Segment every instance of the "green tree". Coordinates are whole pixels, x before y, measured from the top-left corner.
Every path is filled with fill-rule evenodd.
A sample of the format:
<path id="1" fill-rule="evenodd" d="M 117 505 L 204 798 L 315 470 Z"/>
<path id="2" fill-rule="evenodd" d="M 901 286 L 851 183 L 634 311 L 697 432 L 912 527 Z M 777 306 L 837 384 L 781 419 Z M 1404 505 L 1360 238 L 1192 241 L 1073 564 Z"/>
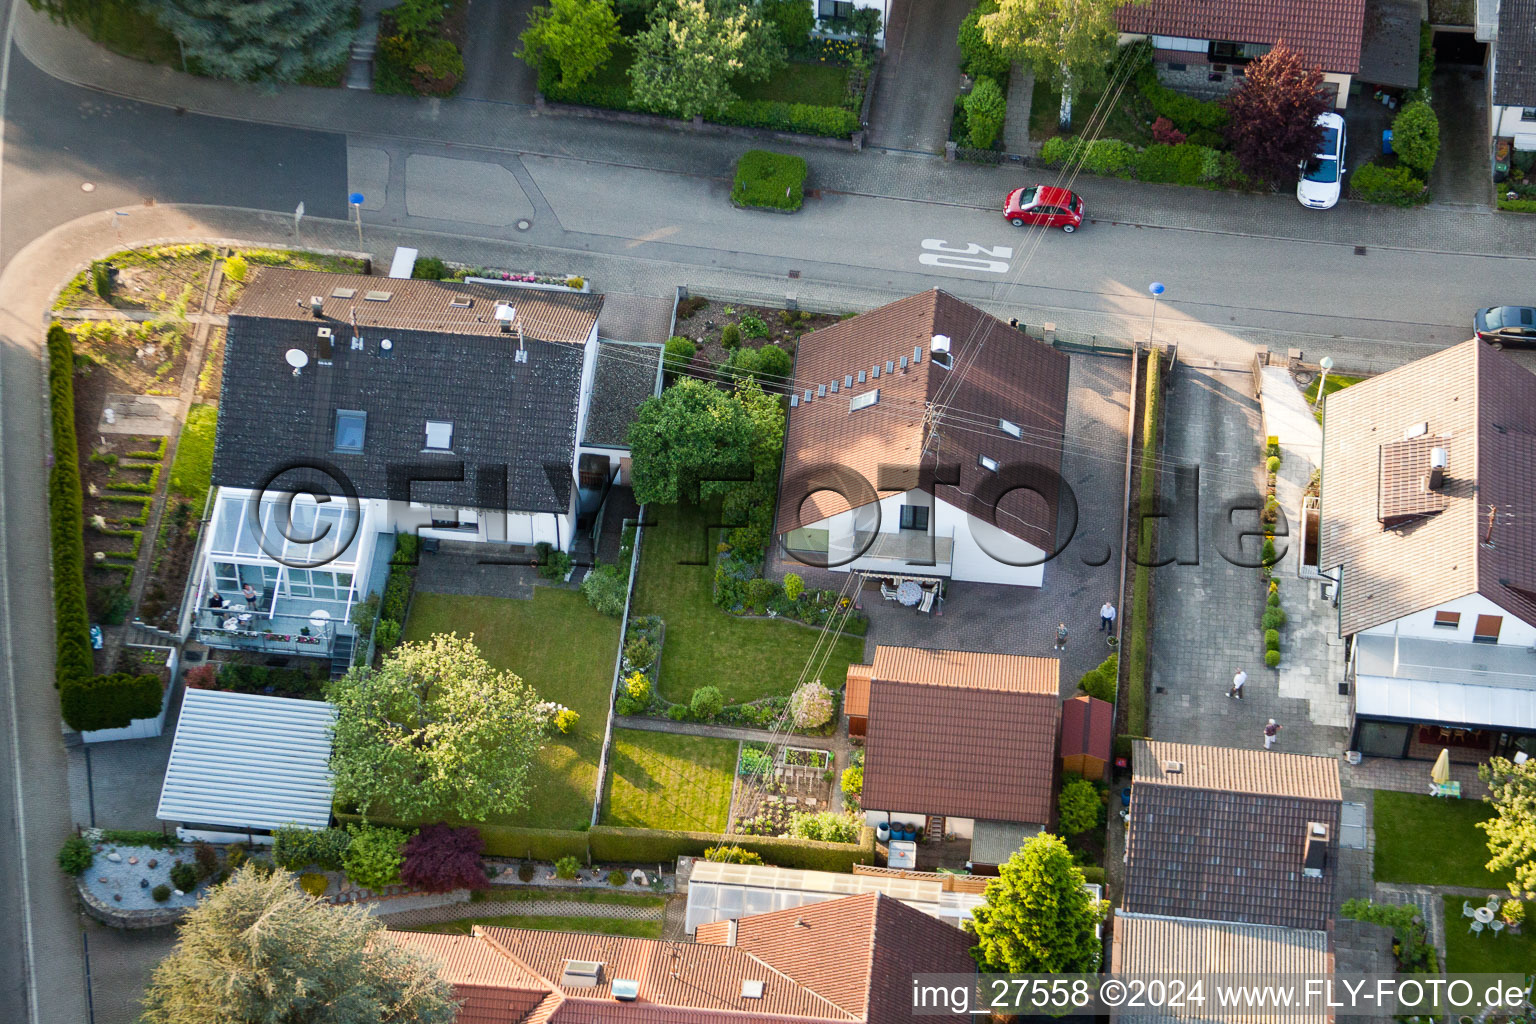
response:
<path id="1" fill-rule="evenodd" d="M 267 875 L 247 864 L 226 883 L 212 889 L 182 920 L 175 949 L 156 967 L 144 997 L 143 1024 L 211 1024 L 303 1021 L 307 1024 L 361 1024 L 365 1022 L 410 1021 L 414 1024 L 452 1024 L 457 1008 L 448 984 L 438 979 L 433 964 L 383 938 L 383 925 L 360 906 L 336 907 L 318 902 L 295 887 L 293 875 L 281 870 Z"/>
<path id="2" fill-rule="evenodd" d="M 619 21 L 610 0 L 551 0 L 548 7 L 534 7 L 530 13 L 528 26 L 520 35 L 522 49 L 515 55 L 538 69 L 547 59 L 559 68 L 561 86 L 573 87 L 587 81 L 609 58 L 612 46 L 619 38 Z"/>
<path id="3" fill-rule="evenodd" d="M 1118 654 L 1110 654 L 1102 663 L 1083 675 L 1079 683 L 1079 688 L 1093 698 L 1114 703 L 1118 687 Z"/>
<path id="4" fill-rule="evenodd" d="M 994 79 L 984 76 L 976 80 L 971 93 L 964 100 L 971 147 L 978 149 L 991 149 L 1004 123 L 1007 105 L 1006 98 Z"/>
<path id="5" fill-rule="evenodd" d="M 355 668 L 327 688 L 327 697 L 337 709 L 331 762 L 336 797 L 363 812 L 382 809 L 393 817 L 414 821 L 451 817 L 473 822 L 517 810 L 524 805 L 530 766 L 540 748 L 544 722 L 538 710 L 539 698 L 517 675 L 490 667 L 470 638 L 439 634 L 426 641 L 403 644 L 388 655 L 381 669 Z"/>
<path id="6" fill-rule="evenodd" d="M 647 28 L 634 37 L 635 59 L 631 69 L 632 97 L 644 107 L 684 118 L 719 114 L 737 98 L 732 82 L 737 78 L 760 82 L 785 63 L 784 49 L 773 27 L 767 24 L 757 8 L 726 0 L 676 0 L 656 12 Z"/>
<path id="7" fill-rule="evenodd" d="M 1394 119 L 1392 125 L 1392 148 L 1402 163 L 1427 177 L 1436 162 L 1440 145 L 1440 134 L 1438 120 L 1430 104 L 1421 100 L 1405 105 Z"/>
<path id="8" fill-rule="evenodd" d="M 963 20 L 959 29 L 957 42 L 962 56 L 961 68 L 973 77 L 988 76 L 999 77 L 1009 72 L 1009 60 L 989 43 L 980 23 L 980 19 L 997 11 L 997 0 L 981 0 Z"/>
<path id="9" fill-rule="evenodd" d="M 1125 0 L 998 0 L 998 10 L 979 18 L 984 39 L 1004 58 L 1033 68 L 1037 82 L 1044 82 L 1060 90 L 1062 99 L 1060 120 L 1063 125 L 1070 125 L 1073 94 L 1097 88 L 1105 82 L 1105 69 L 1115 54 L 1119 34 L 1114 12 L 1125 4 Z M 1130 0 L 1141 4 L 1148 0 Z"/>
<path id="10" fill-rule="evenodd" d="M 1062 831 L 1067 835 L 1075 835 L 1097 826 L 1099 819 L 1099 812 L 1102 805 L 1098 790 L 1089 780 L 1082 778 L 1072 778 L 1063 782 L 1058 799 L 1058 821 Z"/>
<path id="11" fill-rule="evenodd" d="M 1488 846 L 1492 856 L 1485 866 L 1490 872 L 1513 871 L 1516 879 L 1508 886 L 1512 894 L 1523 899 L 1536 899 L 1536 758 L 1517 765 L 1506 758 L 1495 757 L 1479 767 L 1479 777 L 1489 786 L 1488 800 L 1497 812 L 1495 817 L 1477 824 L 1488 834 Z"/>
<path id="12" fill-rule="evenodd" d="M 793 51 L 806 45 L 810 33 L 815 24 L 815 15 L 812 5 L 804 0 L 761 0 L 759 7 L 763 18 L 772 28 L 787 51 Z"/>
<path id="13" fill-rule="evenodd" d="M 660 395 L 646 400 L 640 407 L 628 433 L 632 459 L 632 486 L 637 502 L 666 504 L 698 499 L 701 480 L 746 476 L 752 464 L 753 425 L 741 404 L 732 400 L 732 395 L 696 378 L 683 378 Z"/>
<path id="14" fill-rule="evenodd" d="M 978 941 L 971 953 L 983 971 L 1001 973 L 1069 973 L 1098 971 L 1102 948 L 1093 928 L 1103 918 L 1107 904 L 1095 900 L 1084 886 L 1084 877 L 1061 838 L 1045 832 L 1030 838 L 999 870 L 999 877 L 988 882 L 983 903 L 974 909 L 966 928 Z"/>
<path id="15" fill-rule="evenodd" d="M 714 719 L 724 707 L 724 698 L 721 692 L 717 687 L 709 685 L 696 688 L 693 692 L 690 699 L 690 710 L 695 717 L 706 720 Z"/>
<path id="16" fill-rule="evenodd" d="M 350 31 L 338 31 L 338 27 L 351 24 L 357 0 L 145 0 L 145 9 L 181 43 L 185 57 L 215 77 L 246 81 L 262 80 L 294 81 L 310 70 L 331 69 L 347 58 L 352 40 Z"/>

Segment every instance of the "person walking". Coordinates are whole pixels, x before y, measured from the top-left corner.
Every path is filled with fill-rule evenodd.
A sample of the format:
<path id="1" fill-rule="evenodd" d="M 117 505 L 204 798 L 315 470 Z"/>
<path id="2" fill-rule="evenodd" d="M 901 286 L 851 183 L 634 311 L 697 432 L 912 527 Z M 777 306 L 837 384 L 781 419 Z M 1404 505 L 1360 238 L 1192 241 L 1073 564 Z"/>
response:
<path id="1" fill-rule="evenodd" d="M 1282 727 L 1271 717 L 1264 728 L 1264 746 L 1266 750 L 1271 749 L 1276 740 L 1278 733 Z"/>
<path id="2" fill-rule="evenodd" d="M 1240 668 L 1233 678 L 1230 689 L 1227 694 L 1228 698 L 1242 699 L 1242 689 L 1248 679 L 1248 675 L 1245 670 Z"/>
<path id="3" fill-rule="evenodd" d="M 1116 609 L 1110 601 L 1107 600 L 1100 608 L 1101 627 L 1101 631 L 1108 632 L 1112 630 L 1114 620 L 1116 616 Z"/>
<path id="4" fill-rule="evenodd" d="M 1068 632 L 1067 628 L 1063 622 L 1058 627 L 1054 649 L 1059 650 L 1064 650 L 1067 642 Z"/>

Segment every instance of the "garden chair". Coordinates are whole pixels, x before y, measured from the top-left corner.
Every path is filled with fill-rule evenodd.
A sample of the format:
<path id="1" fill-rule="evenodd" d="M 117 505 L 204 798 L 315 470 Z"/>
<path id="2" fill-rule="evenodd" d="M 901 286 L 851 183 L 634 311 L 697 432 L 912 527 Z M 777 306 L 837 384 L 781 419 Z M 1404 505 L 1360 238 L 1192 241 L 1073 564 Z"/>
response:
<path id="1" fill-rule="evenodd" d="M 937 593 L 933 590 L 925 590 L 922 595 L 918 611 L 925 613 L 930 613 Z"/>
<path id="2" fill-rule="evenodd" d="M 1470 926 L 1469 931 L 1479 936 L 1480 937 L 1485 927 L 1482 922 L 1474 920 Z"/>
<path id="3" fill-rule="evenodd" d="M 1496 937 L 1504 930 L 1506 924 L 1503 920 L 1495 918 L 1488 926 L 1493 936 Z"/>
<path id="4" fill-rule="evenodd" d="M 1469 901 L 1464 901 L 1463 912 L 1464 917 L 1469 918 L 1475 918 L 1475 908 L 1471 905 Z"/>
<path id="5" fill-rule="evenodd" d="M 894 601 L 898 600 L 896 588 L 888 587 L 885 583 L 880 583 L 880 591 L 883 598 L 888 601 Z"/>
<path id="6" fill-rule="evenodd" d="M 1505 897 L 1501 894 L 1497 893 L 1490 893 L 1485 904 L 1496 911 L 1501 904 Z"/>

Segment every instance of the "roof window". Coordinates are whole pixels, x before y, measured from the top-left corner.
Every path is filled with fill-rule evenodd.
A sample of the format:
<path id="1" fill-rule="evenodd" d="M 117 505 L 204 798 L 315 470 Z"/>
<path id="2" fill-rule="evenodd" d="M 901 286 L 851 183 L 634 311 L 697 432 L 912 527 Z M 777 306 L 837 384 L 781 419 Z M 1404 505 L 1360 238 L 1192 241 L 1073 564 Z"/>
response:
<path id="1" fill-rule="evenodd" d="M 853 397 L 850 401 L 850 412 L 856 411 L 870 407 L 874 405 L 878 402 L 880 393 L 878 387 L 876 389 L 862 393 Z"/>
<path id="2" fill-rule="evenodd" d="M 392 292 L 380 290 L 373 290 L 366 293 L 364 297 L 365 301 L 386 302 L 392 298 Z"/>
<path id="3" fill-rule="evenodd" d="M 366 424 L 366 412 L 353 410 L 336 410 L 334 448 L 340 452 L 363 452 Z"/>
<path id="4" fill-rule="evenodd" d="M 451 450 L 452 443 L 453 423 L 446 421 L 429 421 L 425 423 L 426 445 L 427 450 L 444 451 Z"/>
<path id="5" fill-rule="evenodd" d="M 564 963 L 560 983 L 562 987 L 573 988 L 589 988 L 598 986 L 603 966 L 602 962 L 568 959 Z"/>
<path id="6" fill-rule="evenodd" d="M 1004 433 L 1016 438 L 1021 438 L 1021 428 L 1016 424 L 1005 419 L 999 419 L 998 424 L 1000 430 Z"/>
<path id="7" fill-rule="evenodd" d="M 979 455 L 978 462 L 980 466 L 992 472 L 996 473 L 999 468 L 999 464 L 997 460 L 985 455 Z"/>
<path id="8" fill-rule="evenodd" d="M 763 980 L 753 979 L 744 979 L 742 983 L 742 998 L 755 999 L 760 999 L 764 997 L 765 983 Z"/>

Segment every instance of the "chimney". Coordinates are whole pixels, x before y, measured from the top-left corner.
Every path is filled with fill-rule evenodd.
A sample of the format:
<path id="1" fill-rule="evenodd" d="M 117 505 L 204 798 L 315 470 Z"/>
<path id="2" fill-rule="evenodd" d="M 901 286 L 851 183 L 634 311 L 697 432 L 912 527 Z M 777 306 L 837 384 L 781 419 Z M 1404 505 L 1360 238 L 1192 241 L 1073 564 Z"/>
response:
<path id="1" fill-rule="evenodd" d="M 1311 878 L 1321 878 L 1327 862 L 1329 839 L 1329 830 L 1327 824 L 1316 822 L 1309 822 L 1306 827 L 1306 835 L 1303 864 L 1303 876 Z"/>
<path id="2" fill-rule="evenodd" d="M 310 309 L 311 313 L 314 318 L 323 318 L 323 313 L 324 297 L 316 295 L 311 297 L 310 302 Z"/>
<path id="3" fill-rule="evenodd" d="M 951 359 L 950 348 L 951 340 L 948 336 L 941 334 L 936 334 L 931 337 L 930 350 L 930 356 L 936 365 L 946 368 L 951 367 Z"/>
<path id="4" fill-rule="evenodd" d="M 499 323 L 503 333 L 512 333 L 516 316 L 516 308 L 508 303 L 497 303 L 493 310 L 493 316 Z"/>
<path id="5" fill-rule="evenodd" d="M 333 356 L 333 341 L 332 330 L 326 326 L 317 330 L 317 362 L 321 365 L 331 365 Z"/>
<path id="6" fill-rule="evenodd" d="M 738 923 L 736 919 L 730 919 L 728 922 L 727 936 L 725 945 L 733 947 L 737 945 L 737 937 Z"/>
<path id="7" fill-rule="evenodd" d="M 1182 762 L 1175 760 L 1168 760 L 1163 763 L 1164 772 L 1168 774 L 1181 774 L 1183 770 L 1183 766 Z"/>
<path id="8" fill-rule="evenodd" d="M 1426 490 L 1438 490 L 1443 487 L 1445 471 L 1448 465 L 1448 449 L 1444 447 L 1433 447 L 1430 453 L 1430 467 L 1426 479 Z"/>

